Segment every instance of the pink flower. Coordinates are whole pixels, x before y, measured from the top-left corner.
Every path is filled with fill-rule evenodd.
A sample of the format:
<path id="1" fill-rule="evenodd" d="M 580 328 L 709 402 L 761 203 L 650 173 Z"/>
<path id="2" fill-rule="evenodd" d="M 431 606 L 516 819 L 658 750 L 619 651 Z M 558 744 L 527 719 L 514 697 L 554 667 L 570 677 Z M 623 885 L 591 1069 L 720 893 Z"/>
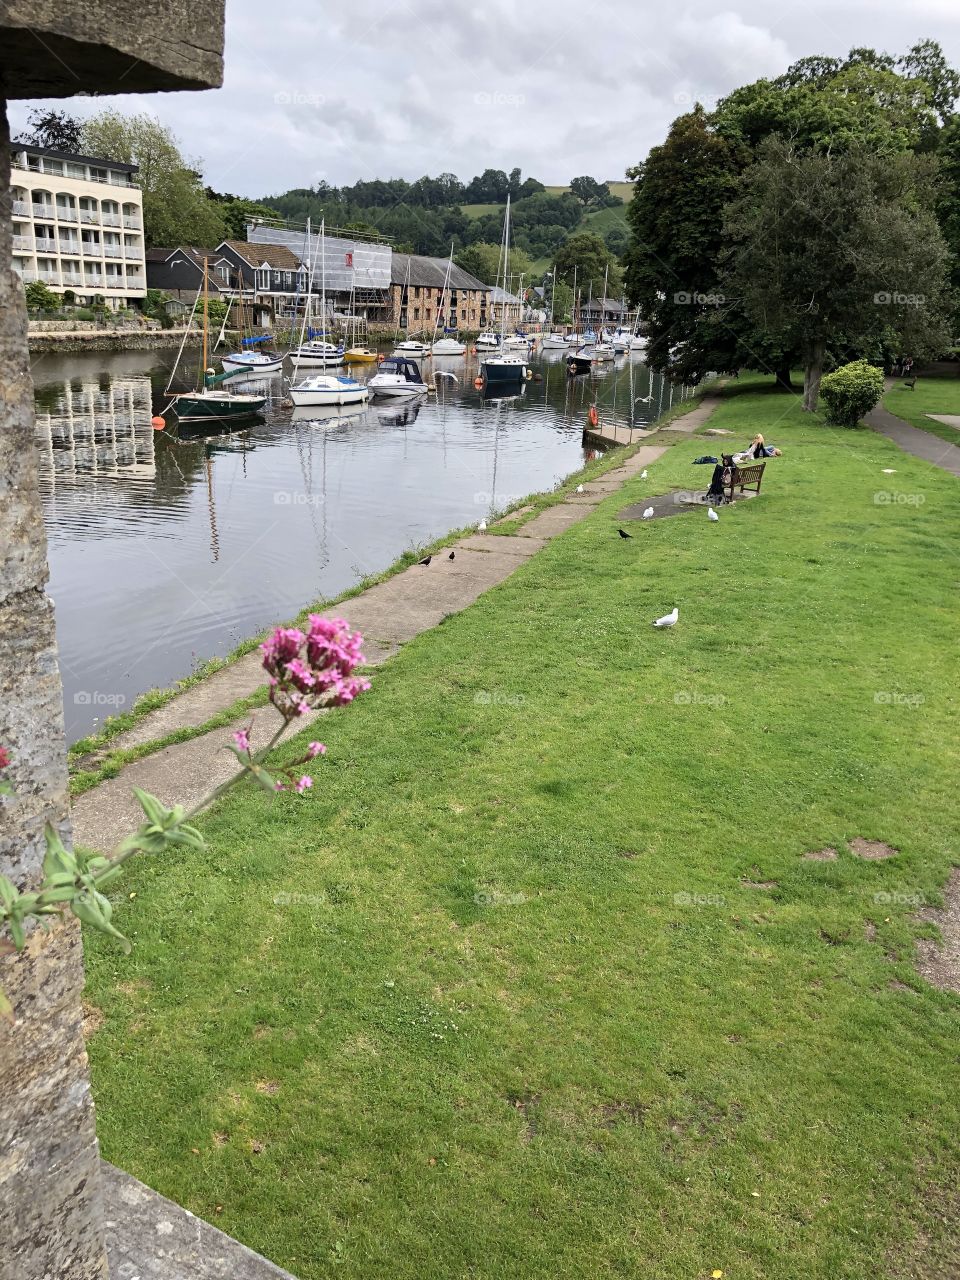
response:
<path id="1" fill-rule="evenodd" d="M 298 656 L 306 638 L 300 630 L 295 628 L 277 628 L 266 642 L 260 646 L 264 656 L 263 666 L 269 671 L 274 670 Z"/>
<path id="2" fill-rule="evenodd" d="M 300 778 L 296 784 L 296 791 L 301 794 L 313 785 L 313 780 L 309 775 L 305 775 Z"/>
<path id="3" fill-rule="evenodd" d="M 295 658 L 285 664 L 284 670 L 287 676 L 294 686 L 302 692 L 307 692 L 314 687 L 316 681 L 310 670 L 300 658 Z"/>
<path id="4" fill-rule="evenodd" d="M 0 747 L 0 768 L 6 768 L 10 763 L 10 757 L 9 752 L 6 748 Z"/>
<path id="5" fill-rule="evenodd" d="M 233 739 L 239 750 L 246 752 L 250 752 L 251 748 L 247 730 L 239 730 L 232 734 Z"/>
<path id="6" fill-rule="evenodd" d="M 310 758 L 314 758 L 318 756 L 326 753 L 326 746 L 319 742 L 311 742 L 308 747 L 308 753 Z"/>

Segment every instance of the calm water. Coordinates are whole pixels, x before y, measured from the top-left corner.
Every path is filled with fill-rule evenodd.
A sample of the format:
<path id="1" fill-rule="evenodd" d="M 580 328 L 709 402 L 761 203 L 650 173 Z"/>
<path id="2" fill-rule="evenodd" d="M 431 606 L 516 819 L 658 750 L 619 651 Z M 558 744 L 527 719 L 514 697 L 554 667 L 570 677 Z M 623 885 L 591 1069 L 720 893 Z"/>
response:
<path id="1" fill-rule="evenodd" d="M 232 434 L 202 437 L 152 429 L 150 417 L 161 408 L 173 352 L 36 358 L 37 434 L 69 740 L 74 741 L 150 687 L 165 686 L 270 624 L 291 618 L 310 601 L 338 594 L 364 576 L 382 571 L 404 551 L 488 516 L 528 493 L 549 488 L 583 465 L 582 431 L 591 402 L 600 403 L 605 418 L 643 427 L 671 397 L 636 357 L 619 357 L 595 376 L 568 379 L 559 351 L 534 358 L 537 375 L 517 398 L 485 401 L 473 385 L 476 357 L 433 361 L 458 376 L 421 404 L 378 402 L 336 410 L 284 409 L 282 378 L 265 381 L 271 397 L 265 415 Z M 376 366 L 354 368 L 359 378 L 369 377 Z"/>

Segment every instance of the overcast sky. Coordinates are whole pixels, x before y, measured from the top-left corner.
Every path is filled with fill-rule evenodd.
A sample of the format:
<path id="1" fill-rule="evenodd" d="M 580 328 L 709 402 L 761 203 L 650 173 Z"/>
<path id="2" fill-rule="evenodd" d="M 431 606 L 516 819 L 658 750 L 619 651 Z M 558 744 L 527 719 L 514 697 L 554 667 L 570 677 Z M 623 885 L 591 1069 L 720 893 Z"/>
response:
<path id="1" fill-rule="evenodd" d="M 707 106 L 739 84 L 777 74 L 802 55 L 840 55 L 861 44 L 899 54 L 924 36 L 939 40 L 953 65 L 960 63 L 960 3 L 956 0 L 738 0 L 727 7 L 701 0 L 668 4 L 657 0 L 366 0 L 320 4 L 313 0 L 228 0 L 224 87 L 216 91 L 76 100 L 67 107 L 82 116 L 112 104 L 125 111 L 148 109 L 175 131 L 187 156 L 200 159 L 206 181 L 216 189 L 256 197 L 324 180 L 336 185 L 360 179 L 455 172 L 465 181 L 487 167 L 521 170 L 551 185 L 585 172 L 601 180 L 618 180 L 663 137 L 671 120 L 697 98 Z M 12 125 L 23 126 L 30 103 L 11 104 Z"/>

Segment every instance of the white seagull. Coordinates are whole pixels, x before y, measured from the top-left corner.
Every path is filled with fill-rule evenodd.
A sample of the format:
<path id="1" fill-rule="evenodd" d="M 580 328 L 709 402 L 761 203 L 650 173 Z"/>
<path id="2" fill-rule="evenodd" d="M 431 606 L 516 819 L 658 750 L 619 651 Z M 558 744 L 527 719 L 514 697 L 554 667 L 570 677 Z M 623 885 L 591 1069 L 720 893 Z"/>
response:
<path id="1" fill-rule="evenodd" d="M 642 514 L 642 519 L 646 520 L 652 518 L 654 514 L 654 509 L 652 506 L 645 509 Z"/>
<path id="2" fill-rule="evenodd" d="M 640 478 L 642 479 L 646 479 L 648 475 L 648 470 L 644 469 L 641 474 Z"/>
<path id="3" fill-rule="evenodd" d="M 478 527 L 478 532 L 484 532 L 487 528 L 487 524 L 484 518 L 480 520 Z"/>
<path id="4" fill-rule="evenodd" d="M 671 613 L 655 620 L 653 624 L 656 628 L 673 627 L 678 621 L 678 608 L 675 606 Z"/>
<path id="5" fill-rule="evenodd" d="M 708 520 L 715 522 L 719 520 L 719 516 L 715 510 L 711 507 L 712 508 L 708 508 Z"/>
<path id="6" fill-rule="evenodd" d="M 582 494 L 584 491 L 584 486 L 581 484 L 579 484 L 576 489 L 576 494 Z"/>

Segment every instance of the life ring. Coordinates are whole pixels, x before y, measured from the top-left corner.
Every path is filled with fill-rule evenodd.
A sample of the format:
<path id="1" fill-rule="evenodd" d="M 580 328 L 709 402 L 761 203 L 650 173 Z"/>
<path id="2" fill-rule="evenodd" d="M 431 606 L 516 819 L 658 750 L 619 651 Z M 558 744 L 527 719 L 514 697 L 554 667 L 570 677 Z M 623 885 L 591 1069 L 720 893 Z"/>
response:
<path id="1" fill-rule="evenodd" d="M 381 363 L 385 358 L 384 353 L 378 353 L 377 358 L 377 364 Z"/>
<path id="2" fill-rule="evenodd" d="M 482 389 L 484 382 L 483 377 L 477 376 L 474 381 L 474 385 L 477 390 Z"/>
<path id="3" fill-rule="evenodd" d="M 598 410 L 595 404 L 590 407 L 588 415 L 589 423 L 591 427 L 597 427 L 599 420 Z"/>

